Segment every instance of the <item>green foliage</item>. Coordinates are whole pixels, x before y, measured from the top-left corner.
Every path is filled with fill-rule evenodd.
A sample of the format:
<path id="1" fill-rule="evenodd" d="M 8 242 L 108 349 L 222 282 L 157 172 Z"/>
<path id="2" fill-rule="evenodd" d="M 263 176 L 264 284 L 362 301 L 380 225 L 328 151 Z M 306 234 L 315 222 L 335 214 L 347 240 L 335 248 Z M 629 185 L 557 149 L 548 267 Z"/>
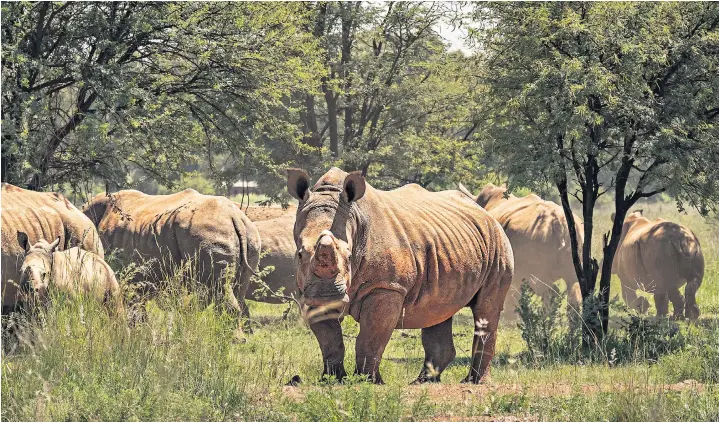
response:
<path id="1" fill-rule="evenodd" d="M 209 180 L 199 172 L 193 171 L 182 175 L 176 185 L 182 187 L 182 189 L 193 189 L 202 194 L 209 195 L 217 195 L 218 193 L 215 187 L 210 180 Z M 175 193 L 177 190 L 167 188 L 167 187 L 160 185 L 158 187 L 157 194 L 163 195 Z"/>
<path id="2" fill-rule="evenodd" d="M 468 137 L 477 127 L 478 118 L 474 98 L 476 84 L 471 77 L 471 60 L 458 52 L 449 53 L 437 32 L 437 25 L 446 24 L 457 14 L 452 4 L 428 3 L 345 3 L 318 3 L 313 6 L 314 26 L 310 29 L 322 47 L 326 71 L 317 78 L 315 90 L 297 98 L 298 115 L 304 129 L 303 142 L 310 148 L 324 149 L 319 162 L 310 158 L 299 159 L 297 163 L 319 172 L 331 164 L 341 165 L 348 170 L 362 170 L 379 187 L 392 188 L 411 182 L 438 188 L 477 178 L 478 163 L 474 158 L 481 150 L 480 145 L 468 141 Z"/>
<path id="3" fill-rule="evenodd" d="M 588 347 L 580 347 L 582 317 L 571 309 L 566 316 L 562 315 L 559 307 L 564 295 L 555 294 L 545 303 L 534 293 L 527 283 L 523 283 L 517 309 L 517 313 L 520 319 L 517 325 L 527 346 L 527 353 L 525 359 L 528 363 L 541 366 L 563 361 L 577 364 L 581 362 L 594 361 L 604 362 L 610 365 L 625 364 L 629 362 L 645 362 L 656 363 L 660 357 L 683 351 L 692 342 L 682 331 L 678 323 L 664 318 L 642 317 L 632 314 L 617 318 L 617 322 L 605 337 Z M 627 308 L 616 303 L 611 304 L 620 312 L 626 312 Z M 701 350 L 706 346 L 701 342 L 694 347 Z"/>
<path id="4" fill-rule="evenodd" d="M 719 98 L 717 94 L 719 61 L 716 54 L 719 8 L 712 4 L 568 3 L 528 4 L 523 5 L 493 4 L 477 6 L 476 19 L 489 19 L 496 24 L 474 34 L 483 50 L 483 77 L 495 105 L 492 109 L 492 140 L 501 160 L 501 168 L 522 185 L 536 186 L 568 177 L 581 185 L 584 174 L 574 172 L 573 163 L 582 168 L 585 160 L 596 158 L 598 169 L 603 172 L 602 186 L 609 189 L 621 180 L 612 177 L 626 160 L 631 161 L 627 193 L 634 189 L 641 194 L 661 190 L 670 191 L 679 199 L 701 208 L 710 207 L 719 191 L 716 177 L 712 177 L 719 151 L 716 144 Z"/>
<path id="5" fill-rule="evenodd" d="M 314 65 L 314 40 L 297 28 L 306 21 L 302 6 L 295 4 L 212 3 L 36 3 L 3 4 L 2 88 L 3 94 L 3 181 L 39 189 L 51 184 L 78 183 L 97 177 L 123 187 L 131 170 L 139 168 L 162 183 L 171 183 L 182 170 L 182 165 L 203 156 L 209 157 L 210 171 L 217 178 L 235 181 L 238 173 L 260 167 L 268 171 L 277 171 L 258 141 L 267 137 L 292 143 L 295 137 L 293 125 L 276 118 L 287 94 L 302 87 Z M 214 152 L 223 152 L 222 171 L 214 170 Z M 244 161 L 251 156 L 251 166 Z"/>
<path id="6" fill-rule="evenodd" d="M 545 306 L 537 295 L 535 295 L 528 282 L 524 281 L 521 285 L 520 296 L 516 310 L 519 320 L 518 327 L 522 333 L 522 339 L 526 342 L 529 353 L 536 359 L 541 358 L 550 353 L 550 344 L 555 340 L 558 333 L 560 313 L 561 295 L 551 295 L 549 301 Z"/>

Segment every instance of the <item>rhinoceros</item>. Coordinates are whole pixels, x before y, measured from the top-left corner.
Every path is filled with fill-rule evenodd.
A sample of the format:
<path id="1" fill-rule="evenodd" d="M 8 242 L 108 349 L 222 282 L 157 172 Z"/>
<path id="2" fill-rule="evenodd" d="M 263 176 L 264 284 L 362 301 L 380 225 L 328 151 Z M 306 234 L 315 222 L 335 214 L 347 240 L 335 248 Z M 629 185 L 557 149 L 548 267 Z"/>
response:
<path id="1" fill-rule="evenodd" d="M 668 304 L 671 300 L 674 310 L 674 317 L 683 319 L 686 309 L 686 316 L 691 319 L 698 319 L 700 312 L 696 300 L 696 293 L 702 282 L 704 274 L 704 259 L 700 243 L 696 235 L 687 227 L 660 218 L 652 221 L 643 216 L 641 210 L 629 214 L 624 221 L 620 243 L 613 262 L 612 272 L 620 277 L 623 298 L 628 306 L 643 312 L 648 311 L 649 303 L 645 298 L 636 296 L 637 289 L 653 294 L 658 315 L 663 316 L 668 315 Z M 678 289 L 685 284 L 686 303 Z"/>
<path id="2" fill-rule="evenodd" d="M 515 268 L 513 284 L 505 303 L 505 316 L 510 317 L 516 316 L 515 311 L 518 301 L 521 284 L 525 280 L 535 292 L 547 302 L 550 295 L 556 294 L 552 284 L 562 278 L 566 285 L 569 304 L 578 310 L 581 302 L 581 294 L 572 258 L 571 244 L 566 217 L 562 207 L 551 201 L 546 201 L 534 194 L 519 198 L 511 194 L 506 196 L 506 188 L 489 183 L 482 190 L 476 199 L 477 203 L 488 211 L 503 227 L 511 243 L 515 260 Z M 579 245 L 583 245 L 583 227 L 579 218 L 575 215 L 575 223 Z M 460 185 L 460 190 L 471 196 L 464 186 Z"/>
<path id="3" fill-rule="evenodd" d="M 27 251 L 21 269 L 21 277 L 20 282 L 21 288 L 31 297 L 23 303 L 31 304 L 36 300 L 43 301 L 47 300 L 50 289 L 55 289 L 66 292 L 72 296 L 83 294 L 88 295 L 110 307 L 111 310 L 119 314 L 123 311 L 123 302 L 120 288 L 113 271 L 103 258 L 94 253 L 83 250 L 78 247 L 73 247 L 63 251 L 57 251 L 60 240 L 59 236 L 54 242 L 50 243 L 42 239 L 30 247 L 27 237 L 22 231 L 19 235 L 19 241 Z"/>
<path id="4" fill-rule="evenodd" d="M 2 279 L 3 315 L 15 309 L 19 298 L 20 269 L 27 249 L 19 243 L 19 233 L 23 233 L 31 245 L 42 239 L 60 239 L 57 249 L 62 250 L 76 246 L 104 258 L 104 250 L 96 229 L 90 220 L 65 198 L 61 194 L 30 191 L 3 182 L 1 190 L 2 194 L 1 202 L 2 234 Z"/>
<path id="5" fill-rule="evenodd" d="M 274 267 L 273 271 L 263 278 L 264 285 L 272 291 L 268 292 L 265 286 L 253 282 L 247 293 L 247 298 L 268 303 L 283 303 L 297 293 L 294 259 L 296 250 L 293 233 L 295 221 L 295 212 L 290 212 L 280 217 L 254 222 L 262 241 L 263 253 L 260 264 L 264 268 L 270 266 Z"/>
<path id="6" fill-rule="evenodd" d="M 169 195 L 148 195 L 136 190 L 125 190 L 110 194 L 104 193 L 98 194 L 83 207 L 83 211 L 97 227 L 103 242 L 109 250 L 118 250 L 124 260 L 150 262 L 152 267 L 148 275 L 140 274 L 144 281 L 156 283 L 191 259 L 196 271 L 195 278 L 210 288 L 211 293 L 219 297 L 223 294 L 224 282 L 228 268 L 234 265 L 235 277 L 231 284 L 233 295 L 237 303 L 231 303 L 241 317 L 250 317 L 244 300 L 251 276 L 259 260 L 260 238 L 254 225 L 232 201 L 223 197 L 203 195 L 192 189 L 187 189 L 181 192 Z"/>
<path id="7" fill-rule="evenodd" d="M 417 185 L 409 185 L 390 191 L 373 189 L 359 172 L 348 173 L 333 167 L 310 188 L 310 178 L 304 170 L 289 169 L 287 184 L 289 193 L 299 201 L 294 236 L 296 247 L 297 282 L 303 313 L 319 343 L 324 363 L 323 374 L 342 378 L 346 375 L 343 363 L 345 351 L 340 321 L 345 314 L 359 322 L 360 330 L 356 343 L 356 372 L 377 383 L 383 383 L 378 366 L 394 329 L 422 329 L 422 341 L 425 352 L 425 362 L 415 382 L 440 381 L 441 373 L 456 356 L 452 336 L 452 317 L 465 306 L 471 308 L 477 328 L 472 348 L 470 370 L 465 382 L 479 383 L 489 372 L 489 365 L 494 353 L 500 312 L 513 275 L 513 258 L 511 246 L 499 223 L 463 193 L 454 191 L 432 193 Z"/>

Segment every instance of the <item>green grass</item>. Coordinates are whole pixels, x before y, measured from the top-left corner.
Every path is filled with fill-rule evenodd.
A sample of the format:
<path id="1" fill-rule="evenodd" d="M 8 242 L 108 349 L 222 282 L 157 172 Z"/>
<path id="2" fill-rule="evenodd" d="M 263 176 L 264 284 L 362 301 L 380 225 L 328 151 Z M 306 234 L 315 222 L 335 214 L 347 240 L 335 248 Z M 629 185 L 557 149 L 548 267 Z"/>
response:
<path id="1" fill-rule="evenodd" d="M 38 324 L 35 336 L 16 351 L 2 356 L 2 421 L 49 420 L 85 421 L 288 420 L 422 420 L 437 417 L 488 417 L 515 415 L 550 420 L 697 420 L 719 420 L 719 266 L 718 228 L 695 214 L 681 215 L 667 206 L 645 207 L 645 216 L 661 215 L 690 226 L 700 238 L 707 263 L 706 277 L 697 297 L 703 314 L 698 324 L 680 323 L 687 342 L 679 351 L 662 355 L 657 362 L 632 360 L 613 366 L 601 359 L 572 365 L 550 355 L 540 364 L 528 363 L 520 357 L 527 350 L 518 328 L 506 323 L 500 330 L 495 364 L 489 384 L 477 387 L 457 384 L 467 374 L 473 327 L 469 312 L 463 311 L 454 320 L 457 359 L 443 374 L 443 385 L 408 387 L 421 368 L 423 356 L 419 330 L 396 330 L 385 353 L 381 370 L 387 385 L 377 387 L 352 379 L 344 385 L 320 384 L 321 356 L 314 336 L 293 311 L 287 322 L 280 317 L 286 306 L 250 302 L 256 331 L 243 342 L 235 340 L 236 320 L 222 309 L 204 305 L 196 295 L 163 295 L 148 306 L 147 322 L 131 328 L 91 301 L 58 296 Z M 354 369 L 354 339 L 360 327 L 348 317 L 343 323 L 347 350 L 346 368 Z M 300 387 L 282 386 L 295 374 L 304 380 Z M 613 294 L 619 294 L 618 280 L 612 280 Z"/>

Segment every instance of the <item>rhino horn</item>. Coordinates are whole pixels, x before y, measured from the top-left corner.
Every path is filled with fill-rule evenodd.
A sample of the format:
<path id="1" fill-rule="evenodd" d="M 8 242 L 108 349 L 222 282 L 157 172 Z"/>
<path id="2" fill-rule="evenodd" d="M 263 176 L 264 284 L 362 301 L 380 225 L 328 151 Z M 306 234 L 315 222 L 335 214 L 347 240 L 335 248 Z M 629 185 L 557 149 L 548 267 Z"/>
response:
<path id="1" fill-rule="evenodd" d="M 318 241 L 314 258 L 313 272 L 319 277 L 326 279 L 333 278 L 339 272 L 337 263 L 337 259 L 334 239 L 332 235 L 323 232 Z"/>

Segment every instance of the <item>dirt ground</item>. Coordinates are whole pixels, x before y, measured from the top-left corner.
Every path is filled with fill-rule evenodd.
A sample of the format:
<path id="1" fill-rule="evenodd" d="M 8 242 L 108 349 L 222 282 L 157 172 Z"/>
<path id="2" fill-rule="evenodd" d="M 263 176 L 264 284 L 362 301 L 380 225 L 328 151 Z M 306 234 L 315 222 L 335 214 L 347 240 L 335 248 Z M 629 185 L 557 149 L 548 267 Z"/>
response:
<path id="1" fill-rule="evenodd" d="M 665 391 L 682 391 L 686 390 L 699 391 L 704 390 L 704 385 L 693 380 L 687 380 L 680 383 L 672 384 L 640 385 L 624 384 L 602 385 L 583 385 L 579 386 L 562 383 L 549 383 L 541 385 L 526 386 L 515 384 L 495 384 L 491 383 L 479 385 L 457 384 L 426 384 L 418 386 L 408 386 L 405 391 L 410 392 L 414 390 L 418 393 L 425 391 L 432 401 L 438 403 L 469 403 L 473 398 L 494 395 L 526 394 L 538 397 L 545 397 L 566 396 L 579 393 L 584 394 L 594 394 L 606 392 L 629 391 L 633 390 L 654 393 Z M 299 401 L 303 400 L 308 389 L 288 386 L 283 387 L 283 393 L 290 399 Z"/>
<path id="2" fill-rule="evenodd" d="M 245 214 L 253 221 L 261 221 L 268 220 L 280 217 L 288 213 L 296 213 L 296 206 L 291 206 L 286 210 L 280 207 L 267 207 L 251 206 L 245 210 Z"/>

